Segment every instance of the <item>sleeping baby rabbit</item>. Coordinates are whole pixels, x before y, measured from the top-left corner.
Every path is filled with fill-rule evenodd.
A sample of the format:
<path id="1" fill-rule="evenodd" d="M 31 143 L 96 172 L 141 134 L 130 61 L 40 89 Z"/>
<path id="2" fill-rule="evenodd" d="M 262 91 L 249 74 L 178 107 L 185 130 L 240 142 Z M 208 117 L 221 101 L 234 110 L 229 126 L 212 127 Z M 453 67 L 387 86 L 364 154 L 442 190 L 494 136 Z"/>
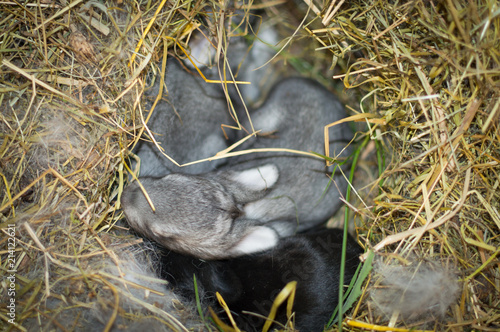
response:
<path id="1" fill-rule="evenodd" d="M 339 197 L 347 185 L 343 177 L 338 171 L 332 174 L 332 168 L 326 168 L 324 160 L 310 156 L 275 151 L 246 155 L 231 159 L 228 165 L 214 172 L 197 175 L 175 173 L 160 177 L 146 177 L 139 179 L 155 207 L 153 211 L 138 184 L 134 183 L 124 190 L 121 201 L 128 222 L 136 231 L 170 249 L 205 259 L 215 259 L 239 256 L 270 249 L 278 243 L 279 238 L 312 228 L 328 219 L 341 205 Z M 251 143 L 253 148 L 290 148 L 303 151 L 313 151 L 321 153 L 324 149 L 323 126 L 345 117 L 344 108 L 333 95 L 320 85 L 310 80 L 294 78 L 282 81 L 273 90 L 265 103 L 252 117 L 255 128 L 271 134 L 275 137 L 258 137 Z M 344 123 L 330 130 L 330 156 L 336 156 L 352 138 L 352 133 Z M 346 156 L 351 149 L 346 149 L 341 156 Z"/>

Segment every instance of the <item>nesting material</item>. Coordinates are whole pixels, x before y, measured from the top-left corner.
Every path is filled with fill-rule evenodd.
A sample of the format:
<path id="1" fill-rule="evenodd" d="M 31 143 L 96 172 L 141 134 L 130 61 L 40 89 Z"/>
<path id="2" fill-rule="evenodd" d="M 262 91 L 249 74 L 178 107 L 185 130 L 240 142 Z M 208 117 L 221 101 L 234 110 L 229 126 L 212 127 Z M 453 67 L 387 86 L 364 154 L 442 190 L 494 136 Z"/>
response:
<path id="1" fill-rule="evenodd" d="M 457 298 L 442 317 L 444 305 L 436 305 L 430 314 L 441 319 L 436 320 L 434 329 L 458 331 L 469 328 L 469 321 L 478 330 L 498 329 L 500 280 L 498 269 L 500 218 L 500 128 L 500 82 L 498 72 L 500 65 L 500 14 L 497 3 L 486 1 L 446 1 L 386 2 L 370 3 L 362 1 L 333 2 L 322 12 L 311 4 L 310 8 L 320 16 L 323 28 L 309 28 L 323 48 L 332 52 L 334 61 L 346 71 L 333 77 L 342 80 L 346 89 L 363 93 L 357 114 L 367 124 L 366 145 L 357 178 L 372 180 L 357 188 L 360 198 L 356 218 L 359 237 L 377 252 L 406 262 L 416 254 L 430 261 L 448 261 L 457 268 L 458 277 L 461 281 Z M 383 298 L 379 300 L 385 314 L 378 314 L 363 306 L 354 311 L 349 326 L 361 326 L 353 321 L 389 327 L 410 327 L 398 313 L 405 308 L 413 308 L 412 298 L 402 298 L 401 308 L 391 308 Z M 440 283 L 446 279 L 446 275 L 436 278 L 425 272 L 412 282 L 404 272 L 402 277 L 386 281 L 395 287 L 415 287 L 418 280 Z M 430 303 L 442 303 L 440 293 L 436 293 Z M 379 167 L 377 172 L 369 168 L 373 161 Z M 356 58 L 347 62 L 347 54 Z M 486 296 L 485 289 L 493 292 Z"/>
<path id="2" fill-rule="evenodd" d="M 192 328 L 199 328 L 203 326 L 199 320 L 193 306 L 184 306 L 177 296 L 167 286 L 167 282 L 158 278 L 155 272 L 156 264 L 149 260 L 155 261 L 155 253 L 150 245 L 143 243 L 141 239 L 136 239 L 136 245 L 110 251 L 110 256 L 103 256 L 90 259 L 85 276 L 90 280 L 103 282 L 103 289 L 93 294 L 89 292 L 89 296 L 96 297 L 95 301 L 87 301 L 75 307 L 67 305 L 69 301 L 74 301 L 77 291 L 66 294 L 69 298 L 53 296 L 48 297 L 39 307 L 45 311 L 58 310 L 57 321 L 43 317 L 39 319 L 27 318 L 24 324 L 28 331 L 36 331 L 42 326 L 52 326 L 56 328 L 70 326 L 76 331 L 100 331 L 112 329 L 132 331 L 142 331 L 145 325 L 153 331 L 179 331 L 188 326 Z M 72 287 L 80 287 L 79 292 L 85 292 L 80 281 L 72 282 Z"/>
<path id="3" fill-rule="evenodd" d="M 450 305 L 456 301 L 460 286 L 457 279 L 456 273 L 443 266 L 443 263 L 431 263 L 427 262 L 422 264 L 415 263 L 416 266 L 394 266 L 381 262 L 375 265 L 374 270 L 377 278 L 377 282 L 370 291 L 370 297 L 373 305 L 380 315 L 384 315 L 389 319 L 394 314 L 400 315 L 402 319 L 408 322 L 420 319 L 427 320 L 431 318 L 442 320 Z"/>
<path id="4" fill-rule="evenodd" d="M 14 319 L 4 307 L 0 308 L 0 330 L 40 331 L 53 330 L 84 331 L 96 321 L 95 310 L 109 309 L 99 320 L 105 331 L 124 329 L 149 316 L 156 323 L 183 331 L 202 322 L 206 330 L 216 330 L 201 316 L 196 324 L 183 316 L 183 306 L 158 305 L 142 291 L 129 293 L 118 291 L 122 276 L 106 272 L 106 266 L 95 263 L 103 259 L 117 267 L 124 266 L 118 253 L 139 244 L 123 222 L 119 197 L 135 170 L 130 168 L 133 149 L 146 129 L 149 112 L 142 99 L 152 77 L 161 77 L 160 59 L 166 55 L 185 57 L 179 45 L 189 50 L 188 40 L 200 23 L 213 34 L 213 45 L 222 47 L 233 35 L 253 33 L 243 25 L 230 24 L 228 18 L 237 11 L 228 2 L 214 1 L 87 2 L 86 1 L 0 2 L 0 232 L 1 278 L 15 272 L 15 297 L 11 296 L 10 282 L 0 282 L 0 303 L 15 300 Z M 275 47 L 282 52 L 272 62 L 287 71 L 314 78 L 336 90 L 358 122 L 357 140 L 360 158 L 354 178 L 366 180 L 363 184 L 354 183 L 355 200 L 349 202 L 360 243 L 384 256 L 395 256 L 403 262 L 415 255 L 435 262 L 450 261 L 461 281 L 456 300 L 434 326 L 437 331 L 491 331 L 500 329 L 500 257 L 500 11 L 497 0 L 362 1 L 256 1 L 252 8 L 260 8 L 278 28 L 283 41 Z M 366 282 L 363 294 L 346 314 L 343 330 L 414 328 L 395 313 L 377 314 L 369 304 L 371 284 Z M 122 307 L 124 298 L 134 297 L 135 307 Z M 432 314 L 442 314 L 444 306 L 440 303 Z M 425 272 L 419 280 L 432 278 Z M 242 6 L 245 16 L 250 6 Z M 436 278 L 436 285 L 447 279 Z M 400 278 L 391 282 L 397 287 Z M 409 307 L 408 299 L 401 300 Z"/>

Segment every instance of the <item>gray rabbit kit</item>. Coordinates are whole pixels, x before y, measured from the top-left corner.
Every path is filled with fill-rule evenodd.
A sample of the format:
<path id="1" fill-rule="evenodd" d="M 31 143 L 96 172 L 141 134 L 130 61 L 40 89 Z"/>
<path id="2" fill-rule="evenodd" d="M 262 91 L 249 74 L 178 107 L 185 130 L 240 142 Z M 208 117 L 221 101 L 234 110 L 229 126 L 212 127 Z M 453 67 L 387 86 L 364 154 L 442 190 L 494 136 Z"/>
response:
<path id="1" fill-rule="evenodd" d="M 340 206 L 339 193 L 345 192 L 347 184 L 339 170 L 332 175 L 334 167 L 325 168 L 325 160 L 314 157 L 295 154 L 288 152 L 273 152 L 247 154 L 237 158 L 230 159 L 228 168 L 234 170 L 243 170 L 256 167 L 265 163 L 272 163 L 278 168 L 279 178 L 277 182 L 264 198 L 247 204 L 244 208 L 246 216 L 267 222 L 286 221 L 289 225 L 279 234 L 285 236 L 300 231 L 307 230 L 328 219 Z M 320 153 L 324 154 L 324 126 L 346 117 L 344 108 L 336 98 L 320 84 L 308 79 L 292 78 L 284 80 L 277 84 L 262 107 L 253 113 L 251 117 L 255 130 L 260 130 L 265 134 L 255 139 L 248 148 L 255 149 L 278 148 Z M 339 157 L 341 161 L 350 154 L 351 149 L 348 145 L 353 133 L 346 124 L 340 124 L 329 130 L 330 157 Z"/>
<path id="2" fill-rule="evenodd" d="M 242 210 L 243 204 L 254 201 L 264 196 L 268 186 L 273 186 L 279 176 L 275 165 L 266 165 L 261 167 L 239 172 L 229 171 L 208 173 L 198 176 L 176 173 L 167 175 L 162 178 L 144 177 L 139 180 L 148 193 L 155 207 L 154 213 L 137 183 L 133 183 L 123 191 L 121 203 L 130 226 L 143 235 L 170 249 L 208 259 L 231 257 L 268 249 L 275 245 L 279 234 L 270 227 L 262 226 L 263 222 L 246 218 Z"/>
<path id="3" fill-rule="evenodd" d="M 160 101 L 155 108 L 148 124 L 149 128 L 167 155 L 174 159 L 177 163 L 182 164 L 211 157 L 228 146 L 220 125 L 231 123 L 227 102 L 221 86 L 217 84 L 207 84 L 197 73 L 193 74 L 188 72 L 179 64 L 177 59 L 169 58 L 165 81 L 166 89 L 162 90 L 168 101 Z M 213 170 L 221 164 L 221 160 L 206 162 L 180 168 L 166 158 L 152 142 L 140 141 L 135 152 L 141 159 L 140 176 L 161 176 L 174 172 L 197 174 Z M 155 85 L 147 94 L 154 99 L 158 93 L 160 85 L 159 78 Z M 204 74 L 209 77 L 216 75 L 215 70 L 206 68 Z"/>
<path id="4" fill-rule="evenodd" d="M 346 182 L 338 172 L 333 175 L 334 185 L 327 173 L 332 169 L 326 169 L 324 160 L 309 156 L 298 155 L 285 152 L 272 152 L 259 154 L 251 154 L 231 159 L 229 163 L 218 171 L 195 176 L 175 173 L 160 178 L 144 177 L 140 179 L 155 207 L 154 213 L 137 183 L 131 185 L 123 192 L 122 205 L 129 223 L 136 231 L 173 250 L 207 259 L 227 258 L 257 252 L 271 248 L 277 244 L 279 238 L 312 228 L 328 219 L 340 206 L 339 193 L 345 191 Z M 345 117 L 343 107 L 332 94 L 320 85 L 310 80 L 294 78 L 282 81 L 273 90 L 265 104 L 252 115 L 255 128 L 274 133 L 274 138 L 259 137 L 252 142 L 251 148 L 292 148 L 297 150 L 322 152 L 324 148 L 323 126 Z M 330 131 L 330 155 L 335 156 L 344 148 L 353 135 L 346 125 L 339 125 Z M 350 152 L 349 148 L 344 151 L 343 156 Z"/>

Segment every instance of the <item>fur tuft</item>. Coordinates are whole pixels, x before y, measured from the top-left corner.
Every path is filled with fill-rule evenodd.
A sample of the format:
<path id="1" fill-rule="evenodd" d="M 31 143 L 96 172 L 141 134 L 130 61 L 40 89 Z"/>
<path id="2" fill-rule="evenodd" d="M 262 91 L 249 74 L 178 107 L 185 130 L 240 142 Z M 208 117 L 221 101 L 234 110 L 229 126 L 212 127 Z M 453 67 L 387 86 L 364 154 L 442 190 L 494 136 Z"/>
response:
<path id="1" fill-rule="evenodd" d="M 131 332 L 143 330 L 145 325 L 153 331 L 171 331 L 162 321 L 169 321 L 172 326 L 181 327 L 177 322 L 192 328 L 200 328 L 201 324 L 197 315 L 195 306 L 188 303 L 185 306 L 167 285 L 168 283 L 156 275 L 158 257 L 156 257 L 156 247 L 147 241 L 139 247 L 129 247 L 125 251 L 117 253 L 118 266 L 113 259 L 107 259 L 103 271 L 116 276 L 114 283 L 121 302 L 120 307 L 124 310 L 135 313 L 142 318 L 131 321 L 126 320 L 118 316 L 114 326 L 118 330 L 125 330 Z M 101 303 L 95 303 L 93 313 L 96 319 L 96 327 L 105 326 L 112 314 L 111 308 L 103 308 Z"/>
<path id="2" fill-rule="evenodd" d="M 436 319 L 442 319 L 450 305 L 456 301 L 459 289 L 458 281 L 454 272 L 438 264 L 429 263 L 419 264 L 414 264 L 417 266 L 392 266 L 385 263 L 379 263 L 374 266 L 375 271 L 380 277 L 380 282 L 371 292 L 371 300 L 378 313 L 389 319 L 393 314 L 397 314 L 406 321 L 412 321 L 425 318 L 433 317 Z"/>
<path id="3" fill-rule="evenodd" d="M 112 252 L 113 258 L 108 255 L 102 258 L 96 258 L 86 269 L 85 274 L 94 281 L 88 284 L 99 285 L 98 280 L 109 280 L 103 287 L 96 287 L 90 290 L 84 286 L 64 297 L 56 296 L 49 296 L 40 307 L 40 312 L 57 312 L 56 319 L 45 316 L 34 317 L 26 320 L 24 324 L 28 331 L 59 330 L 66 326 L 69 330 L 78 332 L 93 331 L 103 331 L 109 325 L 110 331 L 142 332 L 147 325 L 147 331 L 154 331 L 163 332 L 188 328 L 195 330 L 201 330 L 203 325 L 198 315 L 194 304 L 180 300 L 168 286 L 166 281 L 158 278 L 154 270 L 158 268 L 158 260 L 154 246 L 147 243 Z M 63 280 L 57 285 L 66 289 L 74 289 L 74 283 L 68 284 Z M 118 308 L 118 315 L 114 316 Z"/>

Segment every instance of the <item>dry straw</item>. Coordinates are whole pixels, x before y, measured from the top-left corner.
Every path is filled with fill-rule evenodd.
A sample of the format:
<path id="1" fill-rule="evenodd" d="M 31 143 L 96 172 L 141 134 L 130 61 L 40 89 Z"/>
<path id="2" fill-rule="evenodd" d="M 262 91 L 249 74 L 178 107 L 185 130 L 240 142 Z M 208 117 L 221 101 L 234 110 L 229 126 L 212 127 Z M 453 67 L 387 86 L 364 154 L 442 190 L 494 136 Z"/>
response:
<path id="1" fill-rule="evenodd" d="M 473 328 L 486 331 L 500 327 L 499 266 L 498 262 L 500 221 L 500 134 L 499 130 L 500 8 L 496 1 L 448 1 L 375 2 L 357 1 L 338 7 L 339 1 L 333 1 L 323 13 L 323 28 L 309 29 L 311 33 L 339 62 L 354 50 L 358 55 L 356 60 L 346 65 L 347 72 L 333 77 L 342 80 L 346 89 L 364 90 L 359 109 L 366 117 L 367 132 L 372 142 L 367 148 L 376 152 L 380 169 L 378 177 L 365 188 L 373 197 L 372 204 L 362 205 L 357 210 L 358 235 L 391 263 L 395 259 L 402 265 L 416 264 L 411 257 L 440 262 L 447 269 L 459 271 L 461 290 L 460 298 L 434 328 L 457 331 Z M 353 313 L 349 326 L 357 326 L 354 321 L 379 324 L 370 305 L 360 305 Z M 395 312 L 389 323 L 389 328 L 401 324 Z M 364 327 L 376 328 L 375 324 Z"/>
<path id="2" fill-rule="evenodd" d="M 103 261 L 122 269 L 123 258 L 118 253 L 133 249 L 141 241 L 127 233 L 118 200 L 130 174 L 128 154 L 144 130 L 147 117 L 141 99 L 149 77 L 162 71 L 156 66 L 166 54 L 184 56 L 181 51 L 209 7 L 215 14 L 202 23 L 217 32 L 215 45 L 220 52 L 232 29 L 227 23 L 232 6 L 220 1 L 104 2 L 66 1 L 0 2 L 0 136 L 0 180 L 1 276 L 16 270 L 15 323 L 11 324 L 8 308 L 0 307 L 1 330 L 85 330 L 86 324 L 96 320 L 95 310 L 107 313 L 101 317 L 103 329 L 148 318 L 172 330 L 186 330 L 187 315 L 180 304 L 174 313 L 145 301 L 143 295 L 158 292 L 132 282 L 124 284 L 116 274 L 105 273 Z M 255 4 L 288 33 L 281 57 L 304 74 L 311 63 L 316 74 L 305 73 L 327 82 L 343 82 L 346 91 L 360 98 L 359 106 L 349 107 L 361 124 L 357 141 L 365 143 L 357 175 L 373 181 L 357 188 L 362 203 L 355 208 L 356 231 L 361 243 L 376 250 L 387 263 L 413 264 L 413 257 L 433 261 L 456 270 L 461 281 L 460 296 L 439 322 L 427 321 L 435 329 L 492 331 L 500 328 L 500 281 L 498 257 L 500 250 L 500 81 L 500 7 L 496 0 L 390 1 L 339 1 L 323 2 L 310 0 L 299 3 L 268 2 Z M 389 320 L 375 314 L 366 292 L 347 314 L 342 326 L 347 330 L 403 330 L 427 322 L 403 322 L 395 312 Z M 9 303 L 9 283 L 2 280 L 0 292 L 1 303 Z M 15 247 L 9 247 L 9 226 L 15 224 Z M 336 76 L 324 78 L 328 67 L 336 66 Z M 121 307 L 126 298 L 135 305 L 130 311 Z M 132 284 L 142 295 L 127 290 Z M 379 284 L 367 283 L 364 290 Z"/>

